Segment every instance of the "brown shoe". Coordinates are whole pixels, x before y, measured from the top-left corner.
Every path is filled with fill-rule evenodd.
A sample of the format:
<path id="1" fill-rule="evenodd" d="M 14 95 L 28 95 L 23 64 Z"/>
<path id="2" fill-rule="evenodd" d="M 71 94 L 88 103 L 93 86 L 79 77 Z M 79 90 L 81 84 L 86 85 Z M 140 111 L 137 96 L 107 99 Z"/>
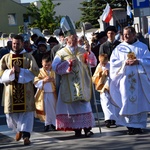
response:
<path id="1" fill-rule="evenodd" d="M 30 141 L 28 137 L 25 137 L 24 140 L 24 145 L 30 145 Z"/>
<path id="2" fill-rule="evenodd" d="M 15 140 L 18 141 L 22 138 L 22 132 L 20 132 L 16 133 L 16 135 Z"/>

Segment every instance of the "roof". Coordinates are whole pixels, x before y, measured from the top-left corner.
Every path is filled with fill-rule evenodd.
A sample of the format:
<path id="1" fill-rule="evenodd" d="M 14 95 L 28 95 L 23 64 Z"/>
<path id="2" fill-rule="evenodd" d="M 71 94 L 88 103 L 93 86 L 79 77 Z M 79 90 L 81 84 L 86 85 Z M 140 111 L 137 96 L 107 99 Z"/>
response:
<path id="1" fill-rule="evenodd" d="M 115 11 L 120 10 L 125 11 L 125 8 L 115 8 L 111 10 Z"/>

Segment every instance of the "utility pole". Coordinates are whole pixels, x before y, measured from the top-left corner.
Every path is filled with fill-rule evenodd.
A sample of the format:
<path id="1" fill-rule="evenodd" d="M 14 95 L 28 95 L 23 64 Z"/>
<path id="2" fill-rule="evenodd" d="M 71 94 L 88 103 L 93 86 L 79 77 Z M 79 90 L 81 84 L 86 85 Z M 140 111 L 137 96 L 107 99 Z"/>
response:
<path id="1" fill-rule="evenodd" d="M 143 9 L 140 9 L 140 19 L 139 17 L 140 25 L 140 32 L 144 35 L 145 34 L 144 25 L 144 19 L 143 18 L 144 14 Z"/>

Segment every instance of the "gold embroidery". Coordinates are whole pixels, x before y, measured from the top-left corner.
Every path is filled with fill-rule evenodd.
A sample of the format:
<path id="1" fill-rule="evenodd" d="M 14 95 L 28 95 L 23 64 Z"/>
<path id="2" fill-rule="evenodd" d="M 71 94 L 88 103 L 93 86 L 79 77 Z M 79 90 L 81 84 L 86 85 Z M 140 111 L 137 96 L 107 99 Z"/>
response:
<path id="1" fill-rule="evenodd" d="M 73 54 L 66 48 L 64 48 L 63 51 L 60 51 L 56 54 L 60 54 L 62 61 L 71 59 L 75 60 L 75 66 L 73 62 L 72 66 L 72 70 L 70 74 L 62 75 L 62 77 L 60 89 L 61 89 L 60 92 L 63 102 L 68 103 L 72 103 L 72 102 L 84 100 L 85 101 L 90 101 L 91 97 L 91 79 L 89 75 L 89 69 L 87 65 L 83 62 L 83 55 L 85 51 L 84 49 L 81 51 L 78 50 L 78 47 Z M 80 66 L 82 65 L 83 67 Z M 67 94 L 68 96 L 65 95 Z M 65 55 L 64 53 L 65 51 Z"/>
<path id="2" fill-rule="evenodd" d="M 15 79 L 12 83 L 12 95 L 13 103 L 12 108 L 13 112 L 24 112 L 26 108 L 25 106 L 26 104 L 25 95 L 25 91 L 24 91 L 25 89 L 24 84 L 22 84 L 18 83 L 18 76 L 19 74 L 17 76 L 15 72 L 15 74 Z M 19 67 L 23 68 L 23 55 L 21 54 L 19 55 L 12 55 L 12 64 L 15 65 L 19 66 Z"/>
<path id="3" fill-rule="evenodd" d="M 13 61 L 13 65 L 21 66 L 22 64 L 22 60 L 17 59 Z"/>
<path id="4" fill-rule="evenodd" d="M 129 90 L 132 95 L 129 96 L 129 99 L 131 102 L 135 102 L 137 98 L 137 97 L 133 95 L 133 94 L 135 90 L 135 84 L 137 83 L 135 77 L 134 78 L 135 75 L 132 71 L 131 74 L 128 75 L 128 79 L 130 84 Z"/>

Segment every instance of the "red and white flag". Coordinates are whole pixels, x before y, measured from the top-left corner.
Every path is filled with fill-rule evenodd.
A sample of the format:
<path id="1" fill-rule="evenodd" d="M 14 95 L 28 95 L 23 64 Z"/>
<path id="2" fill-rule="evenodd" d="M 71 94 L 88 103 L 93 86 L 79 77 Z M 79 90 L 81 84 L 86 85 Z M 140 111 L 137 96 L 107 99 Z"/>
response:
<path id="1" fill-rule="evenodd" d="M 102 20 L 107 23 L 109 23 L 110 19 L 111 21 L 112 15 L 112 10 L 108 3 L 107 4 L 104 10 L 102 15 L 101 16 Z"/>

